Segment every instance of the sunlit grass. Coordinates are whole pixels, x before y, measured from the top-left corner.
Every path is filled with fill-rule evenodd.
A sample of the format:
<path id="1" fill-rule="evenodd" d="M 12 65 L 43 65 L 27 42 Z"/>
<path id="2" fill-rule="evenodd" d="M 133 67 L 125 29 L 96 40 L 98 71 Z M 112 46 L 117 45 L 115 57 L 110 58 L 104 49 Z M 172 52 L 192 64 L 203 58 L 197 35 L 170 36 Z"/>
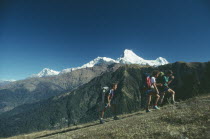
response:
<path id="1" fill-rule="evenodd" d="M 130 114 L 122 115 L 118 116 L 122 119 L 115 121 L 111 118 L 106 119 L 106 123 L 101 125 L 98 120 L 94 122 L 62 129 L 63 130 L 46 131 L 12 137 L 12 139 L 24 139 L 37 138 L 37 137 L 53 139 L 68 138 L 98 138 L 102 139 L 121 138 L 132 138 L 137 139 L 142 138 L 167 139 L 189 139 L 193 138 L 202 139 L 210 138 L 210 95 L 206 96 L 203 96 L 192 98 L 174 105 L 169 104 L 163 107 L 158 111 L 153 110 L 152 112 L 148 113 L 141 111 Z"/>

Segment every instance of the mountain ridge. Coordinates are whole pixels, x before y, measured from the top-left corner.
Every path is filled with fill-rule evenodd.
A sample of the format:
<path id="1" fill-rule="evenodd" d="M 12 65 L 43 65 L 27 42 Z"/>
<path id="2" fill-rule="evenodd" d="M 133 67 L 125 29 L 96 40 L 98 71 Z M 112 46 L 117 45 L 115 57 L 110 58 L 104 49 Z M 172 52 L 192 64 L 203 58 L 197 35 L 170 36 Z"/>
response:
<path id="1" fill-rule="evenodd" d="M 55 76 L 50 76 L 38 78 L 30 78 L 23 80 L 16 81 L 0 87 L 0 114 L 5 112 L 11 110 L 17 106 L 29 103 L 33 103 L 42 100 L 48 99 L 48 98 L 74 89 L 88 82 L 94 78 L 98 76 L 99 76 L 105 72 L 115 70 L 121 65 L 119 64 L 114 64 L 112 65 L 100 65 L 89 68 L 75 70 L 75 71 L 62 74 Z"/>
<path id="2" fill-rule="evenodd" d="M 155 60 L 146 60 L 142 58 L 135 54 L 132 50 L 126 49 L 125 49 L 122 57 L 118 58 L 115 60 L 111 58 L 105 57 L 98 57 L 85 64 L 80 67 L 70 68 L 64 69 L 61 71 L 55 71 L 51 69 L 45 68 L 40 72 L 37 74 L 32 75 L 32 77 L 41 77 L 52 76 L 69 72 L 80 69 L 93 67 L 100 64 L 112 64 L 116 63 L 125 64 L 137 64 L 142 65 L 157 66 L 164 65 L 169 63 L 165 58 L 159 57 Z"/>

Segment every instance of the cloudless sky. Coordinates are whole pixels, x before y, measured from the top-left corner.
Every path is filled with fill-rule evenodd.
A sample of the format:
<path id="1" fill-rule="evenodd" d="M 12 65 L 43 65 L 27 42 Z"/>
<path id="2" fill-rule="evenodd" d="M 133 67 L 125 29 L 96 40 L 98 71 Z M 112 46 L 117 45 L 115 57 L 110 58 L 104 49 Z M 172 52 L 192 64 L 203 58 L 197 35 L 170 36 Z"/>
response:
<path id="1" fill-rule="evenodd" d="M 82 65 L 99 56 L 104 57 L 109 57 L 115 59 L 121 56 L 125 49 L 131 49 L 142 58 L 152 60 L 160 56 L 165 58 L 172 63 L 177 61 L 196 62 L 206 62 L 210 60 L 210 0 L 0 0 L 0 80 L 19 79 L 23 79 L 31 75 L 39 72 L 44 68 L 48 68 L 59 71 L 66 68 L 77 67 Z"/>

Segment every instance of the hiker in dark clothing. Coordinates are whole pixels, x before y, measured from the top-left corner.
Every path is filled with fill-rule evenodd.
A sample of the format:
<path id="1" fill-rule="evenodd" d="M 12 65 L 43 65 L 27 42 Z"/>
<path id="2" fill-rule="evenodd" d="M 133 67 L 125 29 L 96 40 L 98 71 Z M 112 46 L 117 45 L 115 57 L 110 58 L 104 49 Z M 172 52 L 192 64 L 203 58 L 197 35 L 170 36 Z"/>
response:
<path id="1" fill-rule="evenodd" d="M 160 72 L 160 73 L 157 79 L 156 80 L 157 83 L 162 85 L 157 86 L 157 87 L 159 91 L 160 95 L 164 92 L 165 87 L 163 85 L 165 81 L 164 76 L 165 76 L 164 72 Z M 160 105 L 160 101 L 159 99 L 159 103 Z"/>
<path id="2" fill-rule="evenodd" d="M 107 99 L 107 103 L 106 103 L 104 108 L 101 113 L 100 123 L 102 124 L 104 123 L 103 116 L 104 118 L 104 114 L 107 109 L 108 108 L 112 107 L 113 112 L 114 116 L 114 120 L 118 120 L 119 119 L 116 114 L 116 107 L 117 101 L 115 92 L 117 88 L 117 84 L 115 82 L 113 85 L 112 83 L 112 88 L 109 92 L 108 96 L 105 97 L 108 97 L 104 99 Z"/>
<path id="3" fill-rule="evenodd" d="M 160 96 L 161 96 L 160 101 L 159 103 L 162 104 L 164 99 L 165 93 L 170 93 L 172 96 L 172 102 L 173 104 L 177 103 L 175 101 L 175 91 L 170 88 L 169 86 L 174 79 L 173 73 L 170 69 L 169 71 L 167 71 L 166 75 L 163 76 L 161 81 L 160 81 L 162 84 Z"/>

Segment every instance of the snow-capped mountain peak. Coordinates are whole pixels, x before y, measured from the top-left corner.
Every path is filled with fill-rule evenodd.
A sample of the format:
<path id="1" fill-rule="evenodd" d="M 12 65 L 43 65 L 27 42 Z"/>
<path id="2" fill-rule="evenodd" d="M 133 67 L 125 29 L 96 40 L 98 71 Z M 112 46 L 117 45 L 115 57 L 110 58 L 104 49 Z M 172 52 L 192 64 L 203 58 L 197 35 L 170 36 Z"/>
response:
<path id="1" fill-rule="evenodd" d="M 111 58 L 105 57 L 98 57 L 91 61 L 85 64 L 80 67 L 72 68 L 68 68 L 61 71 L 62 72 L 52 70 L 47 68 L 45 68 L 40 72 L 39 73 L 32 76 L 33 77 L 42 77 L 56 75 L 64 73 L 71 72 L 75 70 L 86 68 L 94 67 L 94 66 L 102 64 L 111 64 L 115 63 L 128 64 L 137 64 L 142 65 L 157 66 L 164 65 L 170 63 L 164 58 L 160 57 L 155 60 L 146 60 L 140 57 L 131 50 L 127 49 L 125 49 L 123 53 L 123 56 L 115 60 Z"/>
<path id="2" fill-rule="evenodd" d="M 124 58 L 132 58 L 130 57 L 135 58 L 140 58 L 139 56 L 135 54 L 132 50 L 125 49 L 123 55 Z M 142 59 L 143 58 L 141 58 L 141 59 Z"/>
<path id="3" fill-rule="evenodd" d="M 127 64 L 131 64 L 140 63 L 138 62 L 144 60 L 144 59 L 135 54 L 132 50 L 125 49 L 122 57 L 121 57 L 116 60 L 120 63 Z"/>
<path id="4" fill-rule="evenodd" d="M 168 64 L 168 61 L 165 59 L 161 57 L 160 57 L 155 60 L 146 60 L 142 58 L 137 55 L 131 50 L 125 49 L 124 53 L 122 57 L 117 59 L 118 62 L 124 64 L 135 64 L 144 65 L 157 66 L 161 65 Z"/>
<path id="5" fill-rule="evenodd" d="M 158 64 L 160 65 L 164 65 L 170 63 L 164 58 L 160 57 L 155 60 L 160 63 Z"/>
<path id="6" fill-rule="evenodd" d="M 107 64 L 118 63 L 113 59 L 105 57 L 98 57 L 88 63 L 83 65 L 81 68 L 92 67 L 96 65 L 103 64 Z"/>
<path id="7" fill-rule="evenodd" d="M 76 70 L 84 68 L 88 68 L 93 67 L 100 64 L 108 64 L 119 63 L 115 60 L 110 58 L 104 57 L 99 57 L 95 58 L 95 59 L 91 61 L 86 64 L 83 65 L 83 66 L 75 68 L 71 68 L 65 69 L 61 71 L 61 74 L 64 73 L 70 72 Z"/>
<path id="8" fill-rule="evenodd" d="M 32 77 L 41 77 L 52 76 L 57 75 L 61 72 L 53 70 L 48 68 L 44 68 L 42 71 L 37 74 L 32 75 Z"/>

